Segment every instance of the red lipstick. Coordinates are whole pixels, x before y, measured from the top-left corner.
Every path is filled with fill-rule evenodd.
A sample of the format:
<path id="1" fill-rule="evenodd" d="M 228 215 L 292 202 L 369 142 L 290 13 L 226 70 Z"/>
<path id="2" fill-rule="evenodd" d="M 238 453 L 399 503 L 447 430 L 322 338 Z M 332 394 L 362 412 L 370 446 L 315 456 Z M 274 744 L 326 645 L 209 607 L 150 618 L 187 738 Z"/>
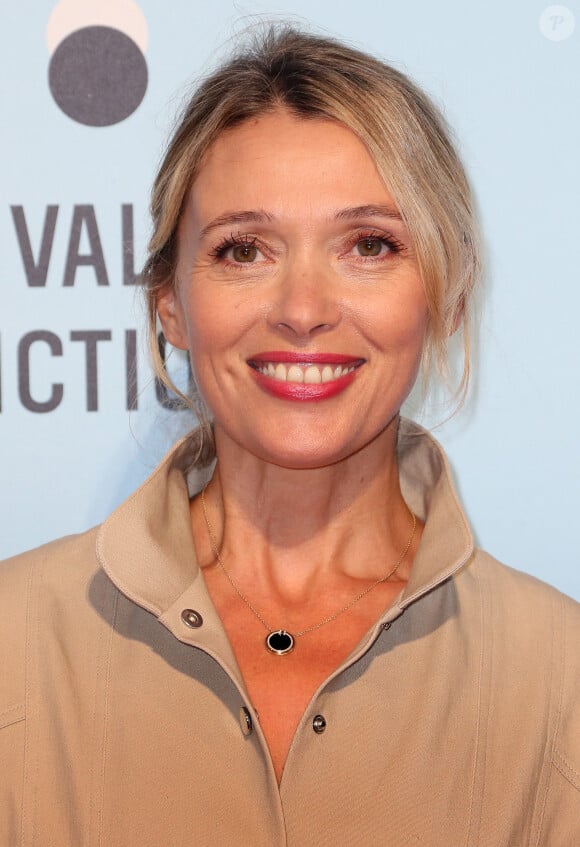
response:
<path id="1" fill-rule="evenodd" d="M 364 359 L 343 354 L 315 352 L 279 351 L 267 351 L 254 355 L 247 360 L 258 386 L 269 394 L 280 399 L 299 401 L 318 401 L 331 398 L 341 393 L 355 380 L 360 366 L 364 363 Z M 349 372 L 325 382 L 310 383 L 284 380 L 263 372 L 263 368 L 269 364 L 278 364 L 299 365 L 302 369 L 313 365 L 355 368 Z"/>
<path id="2" fill-rule="evenodd" d="M 364 361 L 359 357 L 355 357 L 343 354 L 332 353 L 314 352 L 282 351 L 266 351 L 252 356 L 248 359 L 248 363 L 283 363 L 287 362 L 292 363 L 299 363 L 303 365 L 320 363 L 348 365 L 360 364 Z"/>

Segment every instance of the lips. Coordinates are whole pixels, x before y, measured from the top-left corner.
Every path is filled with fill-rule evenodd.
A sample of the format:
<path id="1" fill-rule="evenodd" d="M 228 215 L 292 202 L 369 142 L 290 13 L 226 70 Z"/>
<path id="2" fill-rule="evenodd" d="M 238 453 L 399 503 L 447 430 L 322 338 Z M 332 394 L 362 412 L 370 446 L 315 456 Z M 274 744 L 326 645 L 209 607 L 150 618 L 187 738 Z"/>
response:
<path id="1" fill-rule="evenodd" d="M 303 353 L 284 351 L 271 351 L 252 356 L 247 363 L 255 372 L 257 383 L 269 393 L 285 399 L 302 400 L 318 400 L 334 396 L 342 391 L 352 382 L 359 367 L 364 363 L 363 359 L 332 353 Z"/>
<path id="2" fill-rule="evenodd" d="M 289 382 L 301 384 L 318 384 L 330 382 L 355 370 L 354 366 L 332 366 L 328 364 L 324 365 L 279 363 L 268 362 L 267 364 L 260 365 L 257 369 L 264 375 L 283 382 Z"/>

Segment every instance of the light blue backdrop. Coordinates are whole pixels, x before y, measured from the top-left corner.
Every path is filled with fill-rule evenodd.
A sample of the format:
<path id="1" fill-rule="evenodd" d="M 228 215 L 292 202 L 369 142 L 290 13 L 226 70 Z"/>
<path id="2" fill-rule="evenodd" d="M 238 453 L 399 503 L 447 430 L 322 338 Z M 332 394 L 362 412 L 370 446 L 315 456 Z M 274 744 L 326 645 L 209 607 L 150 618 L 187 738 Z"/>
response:
<path id="1" fill-rule="evenodd" d="M 258 15 L 300 18 L 388 59 L 407 72 L 443 104 L 474 182 L 485 231 L 488 271 L 476 355 L 476 389 L 467 409 L 435 432 L 448 450 L 479 543 L 508 564 L 534 573 L 580 599 L 580 556 L 576 528 L 580 489 L 580 452 L 577 444 L 580 288 L 577 249 L 580 232 L 580 0 L 556 7 L 527 0 L 477 2 L 368 0 L 365 4 L 323 2 L 183 2 L 62 0 L 51 33 L 51 47 L 63 36 L 63 26 L 105 25 L 128 32 L 144 51 L 149 78 L 144 100 L 134 113 L 115 125 L 94 127 L 72 120 L 57 106 L 48 85 L 47 25 L 56 2 L 24 0 L 5 6 L 1 31 L 3 126 L 3 174 L 0 231 L 3 258 L 0 339 L 1 558 L 67 533 L 80 531 L 102 520 L 146 475 L 186 425 L 183 415 L 166 412 L 157 402 L 146 360 L 143 313 L 134 286 L 123 284 L 133 263 L 122 254 L 134 242 L 136 268 L 142 260 L 148 233 L 148 190 L 172 119 L 194 77 L 219 54 L 219 47 Z M 53 240 L 45 229 L 46 284 L 29 284 L 22 255 L 26 234 L 30 241 L 29 276 L 38 260 L 48 206 L 58 206 Z M 23 384 L 35 402 L 48 402 L 55 384 L 62 384 L 62 400 L 51 413 L 25 409 Z M 127 412 L 127 372 L 136 339 L 138 409 Z M 20 242 L 10 207 L 20 207 Z M 52 332 L 47 341 L 28 333 Z M 68 256 L 70 285 L 63 285 Z M 90 253 L 93 264 L 82 264 L 82 255 Z M 93 390 L 87 399 L 87 368 Z M 94 270 L 100 262 L 101 285 Z"/>

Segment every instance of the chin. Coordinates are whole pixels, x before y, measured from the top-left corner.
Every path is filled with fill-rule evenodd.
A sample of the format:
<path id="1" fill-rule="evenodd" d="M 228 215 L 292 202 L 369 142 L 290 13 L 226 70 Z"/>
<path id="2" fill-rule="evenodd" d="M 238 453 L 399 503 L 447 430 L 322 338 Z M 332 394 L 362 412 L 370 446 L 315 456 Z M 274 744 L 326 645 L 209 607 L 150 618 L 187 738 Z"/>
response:
<path id="1" fill-rule="evenodd" d="M 279 456 L 263 457 L 270 464 L 288 470 L 314 470 L 332 466 L 337 464 L 349 455 L 339 456 L 320 455 L 319 453 L 308 456 L 304 454 L 298 455 Z"/>
<path id="2" fill-rule="evenodd" d="M 291 470 L 312 470 L 333 466 L 363 451 L 382 434 L 378 433 L 368 438 L 343 440 L 334 438 L 326 432 L 322 438 L 301 439 L 295 438 L 293 447 L 289 447 L 288 440 L 279 439 L 275 444 L 258 443 L 250 451 L 258 458 L 272 465 Z"/>
<path id="3" fill-rule="evenodd" d="M 368 420 L 359 422 L 359 426 L 344 428 L 336 421 L 334 429 L 328 419 L 315 423 L 311 420 L 297 425 L 277 420 L 277 425 L 263 427 L 264 417 L 260 424 L 251 430 L 215 424 L 217 453 L 238 464 L 244 461 L 242 453 L 271 465 L 292 470 L 311 470 L 330 467 L 359 454 L 363 455 L 369 449 L 373 452 L 377 450 L 377 461 L 391 439 L 387 434 L 398 417 L 398 412 L 394 411 L 386 421 L 375 420 L 375 426 Z"/>

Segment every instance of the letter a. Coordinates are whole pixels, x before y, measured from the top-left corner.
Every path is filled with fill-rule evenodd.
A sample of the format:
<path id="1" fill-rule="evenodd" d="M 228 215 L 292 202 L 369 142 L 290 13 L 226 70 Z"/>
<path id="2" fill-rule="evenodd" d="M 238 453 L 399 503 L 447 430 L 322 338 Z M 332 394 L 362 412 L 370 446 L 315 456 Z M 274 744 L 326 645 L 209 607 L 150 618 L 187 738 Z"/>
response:
<path id="1" fill-rule="evenodd" d="M 74 286 L 76 273 L 78 266 L 93 266 L 98 285 L 109 286 L 109 282 L 93 205 L 75 205 L 74 209 L 63 282 L 63 286 Z M 90 252 L 82 255 L 79 251 L 83 224 L 86 228 L 86 232 L 90 248 Z"/>

